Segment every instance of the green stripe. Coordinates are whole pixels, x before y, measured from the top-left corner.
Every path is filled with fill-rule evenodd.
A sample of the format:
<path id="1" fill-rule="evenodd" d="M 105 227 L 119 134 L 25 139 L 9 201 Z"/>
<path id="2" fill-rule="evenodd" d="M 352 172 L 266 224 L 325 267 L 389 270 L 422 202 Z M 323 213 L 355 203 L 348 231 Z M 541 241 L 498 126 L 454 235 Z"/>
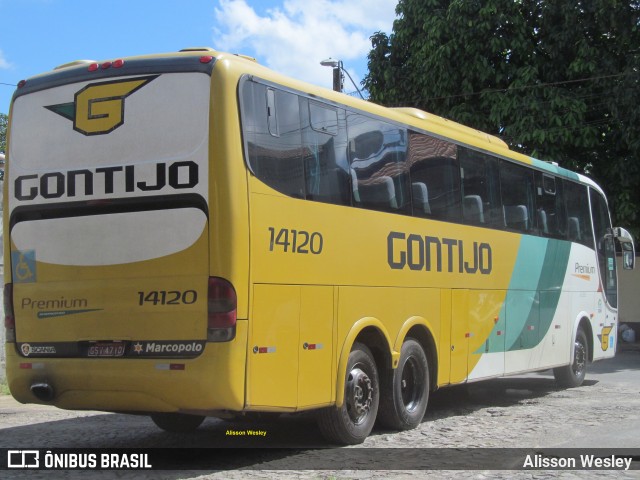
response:
<path id="1" fill-rule="evenodd" d="M 544 161 L 542 161 L 532 157 L 529 157 L 534 167 L 544 170 L 557 175 L 562 176 L 571 180 L 578 181 L 579 179 L 577 173 L 566 169 L 555 164 Z"/>
<path id="2" fill-rule="evenodd" d="M 509 317 L 508 321 L 506 350 L 511 351 L 535 347 L 544 338 L 552 323 L 557 308 L 568 263 L 571 246 L 570 242 L 548 239 L 536 290 L 532 292 L 527 292 L 532 299 L 530 311 L 526 317 L 522 316 L 520 311 L 516 311 L 517 318 L 508 313 Z M 525 323 L 520 322 L 521 317 Z"/>
<path id="3" fill-rule="evenodd" d="M 532 348 L 539 344 L 551 326 L 557 308 L 570 254 L 571 242 L 523 235 L 521 241 L 504 304 L 501 309 L 498 322 L 494 327 L 487 340 L 475 353 L 477 354 L 519 350 Z"/>
<path id="4" fill-rule="evenodd" d="M 505 345 L 505 350 L 511 350 L 514 346 L 519 344 L 522 333 L 531 322 L 536 313 L 536 291 L 539 285 L 539 281 L 543 276 L 546 262 L 541 262 L 540 258 L 545 258 L 548 250 L 548 239 L 530 236 L 523 236 L 506 299 L 506 315 L 507 319 Z"/>

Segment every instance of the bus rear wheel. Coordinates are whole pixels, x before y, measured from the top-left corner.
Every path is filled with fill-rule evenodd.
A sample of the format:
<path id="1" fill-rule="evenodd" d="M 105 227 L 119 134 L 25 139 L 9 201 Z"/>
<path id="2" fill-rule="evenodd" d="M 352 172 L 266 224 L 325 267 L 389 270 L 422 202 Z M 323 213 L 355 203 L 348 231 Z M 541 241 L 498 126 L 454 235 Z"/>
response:
<path id="1" fill-rule="evenodd" d="M 318 414 L 318 425 L 321 432 L 326 439 L 332 443 L 352 445 L 362 443 L 370 433 L 375 423 L 379 402 L 379 383 L 376 365 L 370 350 L 364 344 L 356 343 L 349 355 L 345 380 L 344 402 L 340 408 L 331 407 L 321 410 Z"/>
<path id="2" fill-rule="evenodd" d="M 151 418 L 156 425 L 163 430 L 174 433 L 186 433 L 194 431 L 201 425 L 205 418 L 204 416 L 176 413 L 157 413 L 151 415 Z"/>
<path id="3" fill-rule="evenodd" d="M 583 329 L 579 329 L 576 335 L 574 342 L 573 360 L 572 364 L 563 367 L 555 368 L 553 371 L 556 382 L 559 386 L 566 388 L 572 388 L 579 387 L 583 383 L 586 373 L 588 358 L 589 359 L 587 338 Z"/>
<path id="4" fill-rule="evenodd" d="M 396 369 L 389 371 L 382 387 L 380 402 L 379 423 L 385 427 L 402 430 L 412 429 L 418 426 L 424 416 L 427 406 L 429 395 L 429 371 L 427 357 L 420 343 L 409 337 L 402 346 L 399 363 Z"/>

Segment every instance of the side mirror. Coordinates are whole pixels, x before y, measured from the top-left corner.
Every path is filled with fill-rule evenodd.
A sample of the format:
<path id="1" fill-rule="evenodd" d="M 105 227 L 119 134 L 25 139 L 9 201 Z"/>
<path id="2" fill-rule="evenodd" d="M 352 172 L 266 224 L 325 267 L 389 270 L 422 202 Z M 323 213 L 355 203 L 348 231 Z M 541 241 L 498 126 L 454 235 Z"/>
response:
<path id="1" fill-rule="evenodd" d="M 619 241 L 622 249 L 623 263 L 623 268 L 629 270 L 633 269 L 635 265 L 635 248 L 632 236 L 628 231 L 621 227 L 617 227 L 613 229 L 615 238 Z"/>

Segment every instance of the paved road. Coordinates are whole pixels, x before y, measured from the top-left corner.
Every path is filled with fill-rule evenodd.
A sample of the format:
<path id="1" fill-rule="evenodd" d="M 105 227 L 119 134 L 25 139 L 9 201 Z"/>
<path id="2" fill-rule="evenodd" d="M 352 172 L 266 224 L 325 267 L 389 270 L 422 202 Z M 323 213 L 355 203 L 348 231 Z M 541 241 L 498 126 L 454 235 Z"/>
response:
<path id="1" fill-rule="evenodd" d="M 640 348 L 628 348 L 619 352 L 617 358 L 592 364 L 583 387 L 567 390 L 557 389 L 550 372 L 540 373 L 489 381 L 458 388 L 445 389 L 433 395 L 424 421 L 417 429 L 399 433 L 377 429 L 363 444 L 374 456 L 380 454 L 379 448 L 570 448 L 586 449 L 595 447 L 640 448 Z M 0 448 L 116 448 L 258 446 L 235 460 L 244 468 L 279 468 L 279 472 L 261 470 L 216 472 L 212 470 L 174 472 L 170 471 L 138 473 L 108 472 L 31 472 L 29 478 L 80 478 L 199 478 L 293 478 L 298 479 L 341 478 L 424 478 L 430 473 L 433 478 L 550 478 L 640 478 L 640 470 L 608 472 L 500 472 L 483 470 L 452 472 L 358 470 L 368 465 L 367 459 L 344 448 L 321 451 L 323 462 L 335 465 L 336 471 L 304 471 L 306 458 L 310 462 L 318 452 L 302 449 L 326 446 L 310 416 L 285 416 L 276 421 L 261 421 L 249 424 L 208 419 L 195 434 L 171 435 L 161 431 L 146 417 L 90 412 L 70 412 L 40 405 L 20 405 L 10 397 L 0 397 Z M 250 428 L 266 431 L 266 437 L 228 436 L 227 430 L 244 431 Z M 298 450 L 275 449 L 271 447 L 294 447 Z M 14 478 L 27 477 L 10 471 Z"/>

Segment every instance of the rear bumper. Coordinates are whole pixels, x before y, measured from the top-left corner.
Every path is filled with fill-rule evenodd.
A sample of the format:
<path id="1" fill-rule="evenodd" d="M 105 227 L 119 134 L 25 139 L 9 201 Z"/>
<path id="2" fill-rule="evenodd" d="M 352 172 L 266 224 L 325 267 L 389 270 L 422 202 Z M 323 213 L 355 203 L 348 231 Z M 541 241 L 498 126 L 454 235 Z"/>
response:
<path id="1" fill-rule="evenodd" d="M 28 359 L 17 354 L 13 344 L 7 344 L 7 377 L 11 394 L 22 403 L 38 403 L 52 405 L 63 409 L 132 412 L 177 412 L 207 414 L 222 410 L 241 411 L 245 403 L 245 371 L 247 331 L 247 321 L 238 321 L 235 340 L 223 343 L 208 343 L 203 353 L 195 359 L 128 359 L 56 358 Z M 53 399 L 48 402 L 39 400 L 31 391 L 32 384 L 49 384 L 53 390 Z"/>

